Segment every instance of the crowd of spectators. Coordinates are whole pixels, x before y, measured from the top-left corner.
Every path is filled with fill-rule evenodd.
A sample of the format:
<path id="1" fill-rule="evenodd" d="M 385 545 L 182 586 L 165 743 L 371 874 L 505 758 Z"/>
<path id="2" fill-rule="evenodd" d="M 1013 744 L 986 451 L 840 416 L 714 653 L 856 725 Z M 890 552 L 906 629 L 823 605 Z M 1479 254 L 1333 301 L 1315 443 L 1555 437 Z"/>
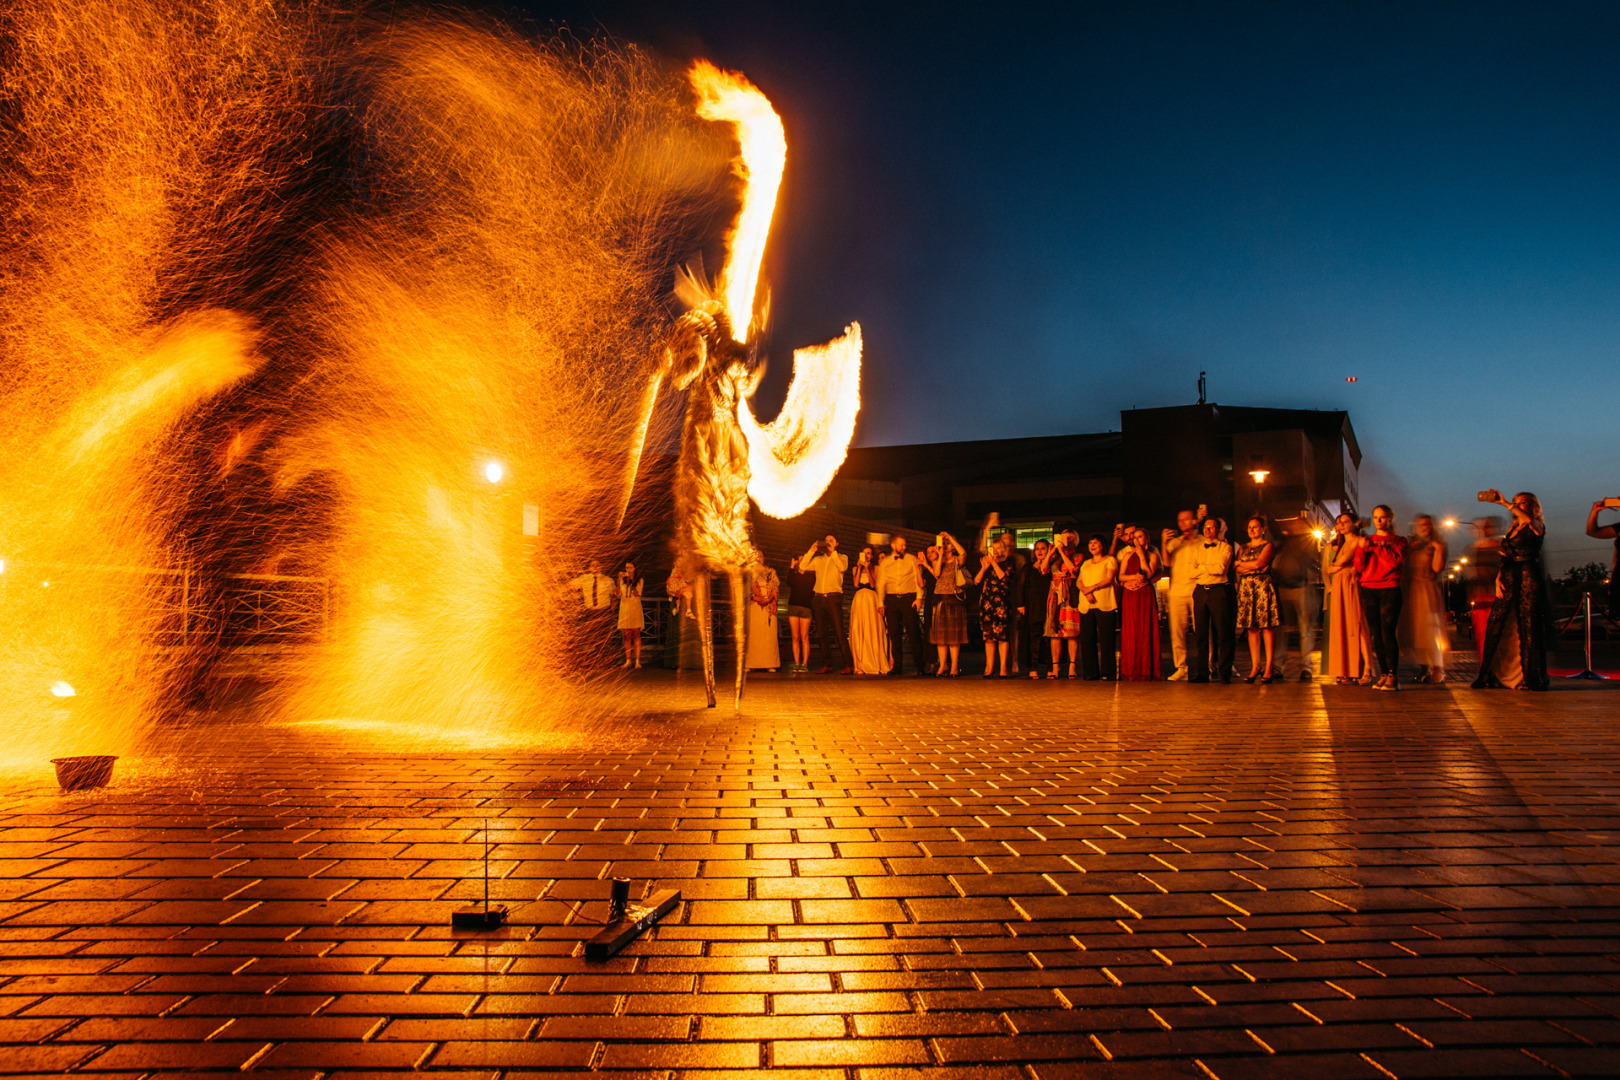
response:
<path id="1" fill-rule="evenodd" d="M 814 639 L 820 674 L 900 677 L 909 661 L 912 675 L 960 677 L 964 646 L 982 642 L 985 678 L 1272 683 L 1285 676 L 1293 652 L 1295 678 L 1399 690 L 1405 659 L 1411 679 L 1444 683 L 1451 640 L 1452 591 L 1471 620 L 1481 665 L 1475 688 L 1545 689 L 1551 616 L 1542 551 L 1546 528 L 1536 496 L 1488 490 L 1478 496 L 1509 510 L 1511 523 L 1480 517 L 1455 590 L 1447 590 L 1447 544 L 1433 517 L 1420 514 L 1403 535 L 1389 505 L 1375 507 L 1368 530 L 1351 514 L 1341 514 L 1329 530 L 1316 530 L 1302 517 L 1274 522 L 1257 513 L 1232 538 L 1227 522 L 1201 508 L 1182 511 L 1155 545 L 1148 529 L 1129 523 L 1087 538 L 1067 529 L 1025 547 L 990 513 L 971 548 L 945 530 L 916 553 L 904 537 L 874 537 L 851 557 L 829 533 L 779 571 L 762 565 L 752 579 L 746 664 L 751 670 L 811 671 Z M 623 637 L 625 667 L 640 667 L 642 578 L 632 562 L 610 579 L 594 564 L 573 582 L 587 624 L 614 619 Z M 1620 508 L 1620 498 L 1594 503 L 1587 534 L 1614 541 L 1620 561 L 1620 527 L 1596 521 L 1603 508 Z M 791 656 L 782 658 L 778 618 L 784 605 Z M 673 574 L 666 587 L 677 604 L 690 589 Z M 1239 636 L 1247 637 L 1247 672 L 1236 670 Z M 1620 610 L 1620 587 L 1610 605 Z"/>

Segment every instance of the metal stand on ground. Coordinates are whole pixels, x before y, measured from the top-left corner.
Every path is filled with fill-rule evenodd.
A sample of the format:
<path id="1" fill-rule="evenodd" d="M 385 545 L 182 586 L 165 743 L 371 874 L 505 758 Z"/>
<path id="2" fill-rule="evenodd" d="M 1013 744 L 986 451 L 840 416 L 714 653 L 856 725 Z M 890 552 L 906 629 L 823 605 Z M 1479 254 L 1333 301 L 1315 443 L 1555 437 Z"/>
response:
<path id="1" fill-rule="evenodd" d="M 610 958 L 676 907 L 681 901 L 680 890 L 660 890 L 652 894 L 643 905 L 630 905 L 628 901 L 630 880 L 622 878 L 614 878 L 611 885 L 609 922 L 595 936 L 586 942 L 585 955 L 587 960 L 600 960 Z"/>
<path id="2" fill-rule="evenodd" d="M 490 842 L 487 818 L 484 823 L 485 840 L 483 858 L 484 897 L 482 906 L 476 903 L 470 904 L 452 913 L 452 927 L 460 929 L 496 929 L 506 924 L 508 911 L 505 905 L 499 904 L 491 906 L 489 900 L 489 862 Z"/>
<path id="3" fill-rule="evenodd" d="M 1584 668 L 1581 672 L 1567 677 L 1572 679 L 1595 680 L 1603 680 L 1607 677 L 1594 671 L 1592 665 L 1592 640 L 1591 595 L 1589 591 L 1583 594 L 1584 630 Z"/>

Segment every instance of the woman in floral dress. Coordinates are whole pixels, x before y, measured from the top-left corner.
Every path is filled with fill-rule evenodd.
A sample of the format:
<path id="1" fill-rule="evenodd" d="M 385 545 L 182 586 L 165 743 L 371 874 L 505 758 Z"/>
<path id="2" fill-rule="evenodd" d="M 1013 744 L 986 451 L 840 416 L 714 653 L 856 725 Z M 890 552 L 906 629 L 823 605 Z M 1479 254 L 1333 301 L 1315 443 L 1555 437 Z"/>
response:
<path id="1" fill-rule="evenodd" d="M 1265 519 L 1255 515 L 1247 524 L 1249 541 L 1238 550 L 1233 567 L 1239 576 L 1236 628 L 1247 631 L 1252 671 L 1245 682 L 1253 683 L 1258 679 L 1268 684 L 1274 681 L 1275 629 L 1281 625 L 1280 605 L 1270 571 L 1274 550 Z M 1260 666 L 1262 641 L 1264 646 L 1264 667 Z"/>
<path id="2" fill-rule="evenodd" d="M 980 625 L 985 644 L 986 664 L 984 679 L 997 677 L 996 664 L 999 656 L 1001 678 L 1009 678 L 1008 659 L 1011 632 L 1010 601 L 1013 572 L 1012 552 L 1005 535 L 990 544 L 975 578 L 981 589 L 978 609 Z"/>

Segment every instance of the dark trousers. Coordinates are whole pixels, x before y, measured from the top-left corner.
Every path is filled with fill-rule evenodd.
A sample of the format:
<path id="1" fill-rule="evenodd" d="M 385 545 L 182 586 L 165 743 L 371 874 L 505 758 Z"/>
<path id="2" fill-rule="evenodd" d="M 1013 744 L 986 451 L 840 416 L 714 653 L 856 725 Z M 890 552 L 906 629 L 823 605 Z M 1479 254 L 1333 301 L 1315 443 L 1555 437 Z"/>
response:
<path id="1" fill-rule="evenodd" d="M 1028 606 L 1020 619 L 1020 631 L 1018 637 L 1018 661 L 1021 669 L 1026 673 L 1033 673 L 1045 668 L 1049 662 L 1049 653 L 1044 636 L 1045 609 L 1044 602 L 1038 607 Z"/>
<path id="2" fill-rule="evenodd" d="M 903 646 L 902 631 L 911 636 L 916 671 L 920 673 L 927 670 L 924 638 L 917 610 L 914 606 L 916 593 L 886 595 L 884 599 L 884 611 L 893 663 L 890 674 L 899 676 L 902 666 Z"/>
<path id="3" fill-rule="evenodd" d="M 1082 678 L 1093 681 L 1101 678 L 1112 680 L 1116 678 L 1116 641 L 1117 611 L 1093 610 L 1080 613 L 1079 651 L 1082 667 Z"/>
<path id="4" fill-rule="evenodd" d="M 1373 642 L 1375 653 L 1383 675 L 1397 675 L 1400 658 L 1398 628 L 1402 602 L 1402 593 L 1400 587 L 1372 588 L 1361 586 L 1360 593 L 1362 607 Z"/>
<path id="5" fill-rule="evenodd" d="M 1194 650 L 1189 658 L 1191 679 L 1202 681 L 1214 677 L 1229 679 L 1233 665 L 1234 645 L 1233 614 L 1230 610 L 1230 591 L 1226 585 L 1201 586 L 1195 589 L 1193 603 L 1195 634 Z M 1210 667 L 1213 647 L 1214 669 Z"/>
<path id="6" fill-rule="evenodd" d="M 581 667 L 594 670 L 614 667 L 622 657 L 616 647 L 622 639 L 617 630 L 617 607 L 602 609 L 582 609 L 579 615 L 579 654 Z"/>
<path id="7" fill-rule="evenodd" d="M 846 667 L 849 653 L 843 620 L 843 597 L 841 593 L 814 593 L 812 600 L 812 614 L 819 640 L 823 667 Z M 828 643 L 830 634 L 836 653 L 830 652 Z"/>

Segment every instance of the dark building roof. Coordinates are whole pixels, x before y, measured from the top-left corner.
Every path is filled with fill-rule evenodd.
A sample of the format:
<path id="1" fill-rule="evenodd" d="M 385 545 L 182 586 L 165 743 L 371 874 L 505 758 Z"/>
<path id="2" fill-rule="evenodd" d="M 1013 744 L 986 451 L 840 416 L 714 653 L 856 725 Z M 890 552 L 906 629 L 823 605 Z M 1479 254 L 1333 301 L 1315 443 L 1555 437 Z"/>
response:
<path id="1" fill-rule="evenodd" d="M 1113 475 L 1118 471 L 1121 436 L 1117 433 L 1084 434 L 851 448 L 838 478 L 889 481 L 947 475 L 956 483 L 993 483 L 1060 475 Z"/>

